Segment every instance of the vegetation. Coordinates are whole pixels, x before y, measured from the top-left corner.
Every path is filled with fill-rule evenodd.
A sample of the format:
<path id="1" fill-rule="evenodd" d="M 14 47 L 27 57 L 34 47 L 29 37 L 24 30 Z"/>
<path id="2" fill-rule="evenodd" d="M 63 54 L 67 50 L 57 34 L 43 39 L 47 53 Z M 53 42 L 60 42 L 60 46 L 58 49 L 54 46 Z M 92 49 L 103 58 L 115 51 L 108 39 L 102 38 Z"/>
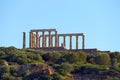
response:
<path id="1" fill-rule="evenodd" d="M 102 52 L 98 52 L 94 54 L 90 54 L 83 52 L 78 52 L 62 51 L 64 52 L 52 51 L 51 52 L 45 51 L 36 50 L 26 49 L 18 49 L 14 47 L 10 46 L 12 47 L 0 47 L 0 79 L 5 80 L 73 80 L 73 78 L 72 74 L 76 74 L 78 73 L 82 75 L 87 74 L 104 75 L 104 79 L 106 79 L 105 75 L 109 76 L 113 79 L 120 79 L 119 77 L 120 75 L 120 52 L 108 52 L 104 53 Z M 42 67 L 44 69 L 45 67 L 45 70 L 41 71 Z M 48 72 L 49 73 L 44 73 L 44 72 Z M 96 79 L 98 79 L 97 78 L 93 78 Z M 99 78 L 101 77 L 97 77 Z M 117 76 L 114 76 L 115 75 Z"/>

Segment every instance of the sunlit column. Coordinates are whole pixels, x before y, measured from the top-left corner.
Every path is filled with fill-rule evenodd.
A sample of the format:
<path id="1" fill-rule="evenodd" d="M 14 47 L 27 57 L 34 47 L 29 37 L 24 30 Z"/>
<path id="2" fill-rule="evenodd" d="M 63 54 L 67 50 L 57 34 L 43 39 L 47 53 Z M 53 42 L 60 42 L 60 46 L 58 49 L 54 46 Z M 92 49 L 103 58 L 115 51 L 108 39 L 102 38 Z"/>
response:
<path id="1" fill-rule="evenodd" d="M 66 47 L 66 36 L 65 35 L 63 36 L 64 42 L 64 44 L 63 42 L 65 49 Z"/>
<path id="2" fill-rule="evenodd" d="M 45 43 L 45 37 L 44 33 L 46 32 L 42 31 L 42 47 L 46 46 L 44 45 Z"/>
<path id="3" fill-rule="evenodd" d="M 82 39 L 82 49 L 85 49 L 85 36 L 83 34 Z"/>
<path id="4" fill-rule="evenodd" d="M 49 47 L 51 47 L 51 31 L 49 31 Z"/>
<path id="5" fill-rule="evenodd" d="M 78 34 L 76 37 L 76 49 L 78 49 Z"/>

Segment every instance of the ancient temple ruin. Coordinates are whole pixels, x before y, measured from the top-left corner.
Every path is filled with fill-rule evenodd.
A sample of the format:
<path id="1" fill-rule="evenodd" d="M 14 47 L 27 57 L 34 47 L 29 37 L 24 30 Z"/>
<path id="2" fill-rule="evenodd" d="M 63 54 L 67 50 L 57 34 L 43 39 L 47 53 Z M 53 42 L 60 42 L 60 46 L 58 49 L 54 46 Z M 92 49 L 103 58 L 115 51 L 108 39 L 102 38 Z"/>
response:
<path id="1" fill-rule="evenodd" d="M 35 30 L 30 30 L 29 37 L 29 48 L 32 49 L 52 49 L 61 48 L 61 47 L 65 49 L 67 49 L 66 46 L 66 37 L 69 37 L 69 49 L 67 50 L 72 50 L 72 44 L 73 46 L 72 41 L 73 43 L 72 38 L 73 37 L 77 38 L 76 39 L 75 43 L 76 41 L 76 50 L 77 50 L 80 48 L 78 47 L 79 45 L 82 46 L 82 49 L 85 49 L 85 35 L 82 33 L 75 33 L 63 34 L 59 34 L 56 29 L 37 29 Z M 25 40 L 26 35 L 25 37 L 25 32 L 23 32 L 23 47 L 24 49 L 26 45 L 25 45 L 26 43 L 26 38 Z M 63 43 L 60 45 L 59 41 L 60 43 L 60 37 L 63 37 Z M 82 37 L 82 42 L 81 40 L 82 44 L 79 44 L 79 37 Z"/>

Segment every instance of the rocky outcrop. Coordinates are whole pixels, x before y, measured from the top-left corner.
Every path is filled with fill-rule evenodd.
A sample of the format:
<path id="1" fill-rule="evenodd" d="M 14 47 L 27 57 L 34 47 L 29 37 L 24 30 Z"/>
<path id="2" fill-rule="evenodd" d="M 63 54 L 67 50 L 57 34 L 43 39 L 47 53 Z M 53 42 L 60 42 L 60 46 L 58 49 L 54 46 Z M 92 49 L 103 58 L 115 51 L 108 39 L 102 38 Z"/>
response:
<path id="1" fill-rule="evenodd" d="M 23 74 L 27 71 L 29 70 L 30 71 L 33 73 L 41 74 L 46 75 L 50 75 L 54 74 L 54 69 L 51 67 L 45 64 L 35 63 L 30 63 L 32 64 L 22 65 L 18 66 L 17 71 L 19 74 Z"/>
<path id="2" fill-rule="evenodd" d="M 4 60 L 0 60 L 0 66 L 8 66 L 8 62 Z"/>

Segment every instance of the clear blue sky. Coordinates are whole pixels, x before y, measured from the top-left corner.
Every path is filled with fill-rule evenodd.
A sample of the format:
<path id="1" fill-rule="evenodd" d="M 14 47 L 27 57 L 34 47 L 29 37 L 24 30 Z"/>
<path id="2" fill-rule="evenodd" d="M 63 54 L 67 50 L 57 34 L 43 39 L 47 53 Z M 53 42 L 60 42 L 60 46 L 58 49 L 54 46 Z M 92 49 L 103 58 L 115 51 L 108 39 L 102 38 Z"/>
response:
<path id="1" fill-rule="evenodd" d="M 100 50 L 120 51 L 120 0 L 0 0 L 0 46 L 14 46 L 18 48 L 22 48 L 22 33 L 23 31 L 27 33 L 27 48 L 29 44 L 28 41 L 28 34 L 30 29 L 56 28 L 58 31 L 58 33 L 76 33 L 81 32 L 79 33 L 84 33 L 86 37 L 86 48 L 97 48 Z"/>

